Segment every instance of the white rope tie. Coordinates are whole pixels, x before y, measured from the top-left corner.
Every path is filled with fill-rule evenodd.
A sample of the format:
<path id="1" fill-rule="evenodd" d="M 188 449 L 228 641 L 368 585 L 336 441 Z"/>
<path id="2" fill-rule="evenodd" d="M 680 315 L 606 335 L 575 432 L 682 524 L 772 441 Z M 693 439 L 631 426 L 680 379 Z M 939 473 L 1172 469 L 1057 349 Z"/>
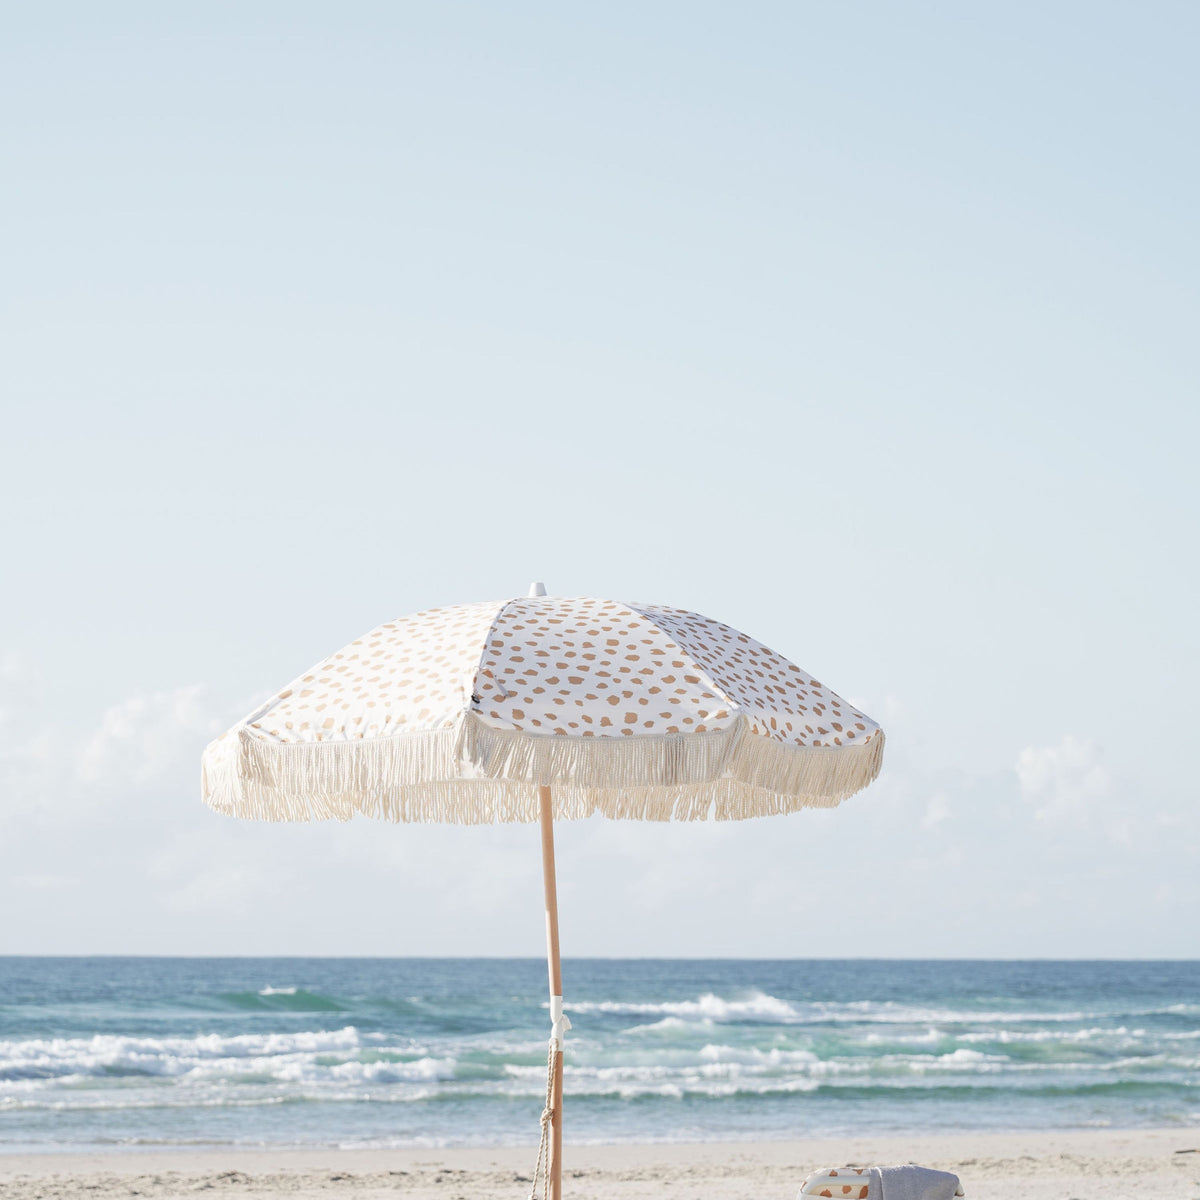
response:
<path id="1" fill-rule="evenodd" d="M 571 1027 L 571 1022 L 565 1015 L 563 1011 L 563 997 L 553 995 L 550 999 L 550 1009 L 552 1025 L 551 1038 L 551 1046 L 552 1050 L 562 1051 L 565 1034 Z"/>
<path id="2" fill-rule="evenodd" d="M 537 1200 L 539 1176 L 543 1182 L 542 1195 L 544 1200 L 549 1200 L 550 1182 L 549 1143 L 550 1127 L 555 1117 L 553 1090 L 555 1070 L 555 1055 L 562 1053 L 565 1034 L 571 1027 L 570 1021 L 563 1012 L 563 997 L 551 996 L 550 1003 L 552 1027 L 548 1051 L 545 1103 L 540 1117 L 541 1135 L 537 1159 L 533 1176 L 529 1200 Z"/>
<path id="3" fill-rule="evenodd" d="M 549 1157 L 549 1129 L 554 1117 L 553 1102 L 553 1087 L 556 1050 L 552 1039 L 548 1056 L 545 1104 L 540 1117 L 541 1135 L 537 1159 L 533 1175 L 529 1200 L 537 1200 L 539 1175 L 543 1180 L 543 1200 L 548 1200 L 550 1184 Z"/>

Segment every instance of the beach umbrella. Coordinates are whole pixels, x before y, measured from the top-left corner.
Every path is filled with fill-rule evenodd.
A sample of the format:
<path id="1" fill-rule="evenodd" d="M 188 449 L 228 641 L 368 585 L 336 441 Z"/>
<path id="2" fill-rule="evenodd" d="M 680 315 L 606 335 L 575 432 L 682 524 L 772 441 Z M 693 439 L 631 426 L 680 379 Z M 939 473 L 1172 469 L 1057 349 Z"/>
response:
<path id="1" fill-rule="evenodd" d="M 201 765 L 204 801 L 226 815 L 272 821 L 348 819 L 358 814 L 394 821 L 540 822 L 544 879 L 551 1025 L 542 1143 L 534 1184 L 545 1160 L 549 1193 L 560 1200 L 564 1015 L 558 937 L 553 821 L 594 815 L 649 820 L 740 819 L 836 804 L 870 783 L 880 771 L 885 736 L 877 724 L 792 662 L 734 628 L 690 611 L 656 605 L 552 596 L 535 583 L 527 597 L 429 610 L 382 624 L 298 677 L 206 748 Z"/>

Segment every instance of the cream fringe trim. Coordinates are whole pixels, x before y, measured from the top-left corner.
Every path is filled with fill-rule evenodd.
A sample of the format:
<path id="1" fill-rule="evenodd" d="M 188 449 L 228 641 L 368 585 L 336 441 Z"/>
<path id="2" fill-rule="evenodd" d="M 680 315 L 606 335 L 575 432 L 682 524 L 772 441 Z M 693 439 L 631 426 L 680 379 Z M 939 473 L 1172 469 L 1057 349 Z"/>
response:
<path id="1" fill-rule="evenodd" d="M 343 742 L 281 743 L 254 736 L 243 724 L 208 746 L 202 762 L 202 793 L 206 804 L 227 815 L 271 821 L 347 820 L 358 814 L 390 820 L 470 824 L 536 821 L 538 812 L 535 784 L 552 785 L 555 818 L 576 819 L 592 815 L 649 820 L 739 819 L 790 812 L 804 807 L 832 807 L 869 784 L 880 772 L 885 739 L 881 729 L 861 745 L 831 748 L 790 746 L 751 732 L 743 718 L 725 730 L 703 734 L 610 738 L 548 736 L 493 729 L 469 713 L 445 730 Z"/>

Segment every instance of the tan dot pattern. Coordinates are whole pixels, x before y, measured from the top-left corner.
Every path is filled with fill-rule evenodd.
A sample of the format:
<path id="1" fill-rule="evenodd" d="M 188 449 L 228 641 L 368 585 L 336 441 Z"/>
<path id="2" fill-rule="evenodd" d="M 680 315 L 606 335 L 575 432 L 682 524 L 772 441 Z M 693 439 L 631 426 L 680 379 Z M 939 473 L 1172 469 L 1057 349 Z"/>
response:
<path id="1" fill-rule="evenodd" d="M 748 717 L 752 731 L 782 742 L 805 746 L 850 746 L 864 743 L 878 727 L 876 723 L 793 663 L 752 638 L 720 622 L 685 610 L 656 606 L 630 606 L 665 632 L 692 658 L 736 708 Z"/>
<path id="2" fill-rule="evenodd" d="M 871 1168 L 846 1166 L 839 1168 L 824 1168 L 809 1175 L 801 1185 L 801 1196 L 814 1196 L 848 1200 L 868 1200 L 870 1193 L 869 1182 L 863 1182 L 871 1176 Z M 955 1188 L 954 1195 L 960 1197 L 965 1193 L 960 1183 Z"/>
<path id="3" fill-rule="evenodd" d="M 867 741 L 878 725 L 794 664 L 731 627 L 685 610 L 588 598 L 541 597 L 429 610 L 383 624 L 303 674 L 245 722 L 253 736 L 280 742 L 339 742 L 450 728 L 469 710 L 491 728 L 557 737 L 626 738 L 718 732 L 745 717 L 754 732 L 783 743 L 817 747 L 855 746 Z"/>
<path id="4" fill-rule="evenodd" d="M 485 639 L 502 603 L 490 602 L 428 610 L 381 625 L 314 667 L 281 691 L 265 709 L 251 718 L 249 728 L 260 736 L 283 742 L 344 741 L 451 727 L 470 704 L 471 686 Z"/>
<path id="5" fill-rule="evenodd" d="M 801 1194 L 823 1197 L 841 1197 L 847 1200 L 867 1200 L 869 1193 L 869 1184 L 863 1182 L 863 1178 L 869 1175 L 868 1168 L 843 1167 L 845 1168 L 830 1168 L 814 1173 L 807 1178 L 802 1186 Z"/>
<path id="6" fill-rule="evenodd" d="M 733 707 L 695 660 L 650 620 L 622 603 L 600 599 L 545 597 L 510 602 L 502 611 L 489 635 L 477 683 L 475 709 L 486 723 L 499 727 L 560 736 L 609 737 L 702 733 L 726 728 L 736 717 Z"/>

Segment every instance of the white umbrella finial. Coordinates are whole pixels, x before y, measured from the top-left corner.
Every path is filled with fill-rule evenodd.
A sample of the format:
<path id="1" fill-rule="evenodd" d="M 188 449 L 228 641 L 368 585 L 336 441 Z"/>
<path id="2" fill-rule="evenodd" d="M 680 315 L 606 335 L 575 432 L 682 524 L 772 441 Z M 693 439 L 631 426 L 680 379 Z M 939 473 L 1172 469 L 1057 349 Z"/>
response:
<path id="1" fill-rule="evenodd" d="M 529 597 L 539 597 L 547 595 L 546 590 L 543 582 L 534 581 L 530 586 L 528 594 Z"/>

